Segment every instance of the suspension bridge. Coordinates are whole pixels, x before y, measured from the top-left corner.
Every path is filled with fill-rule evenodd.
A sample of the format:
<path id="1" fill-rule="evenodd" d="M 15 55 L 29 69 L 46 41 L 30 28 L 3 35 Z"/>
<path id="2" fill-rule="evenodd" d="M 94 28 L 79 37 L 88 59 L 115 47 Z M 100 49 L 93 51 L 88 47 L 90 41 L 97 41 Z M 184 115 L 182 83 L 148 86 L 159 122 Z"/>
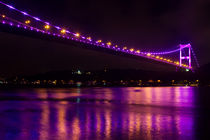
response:
<path id="1" fill-rule="evenodd" d="M 99 48 L 103 48 L 109 50 L 120 52 L 139 57 L 141 57 L 152 60 L 157 61 L 162 63 L 166 63 L 174 66 L 190 70 L 194 69 L 194 65 L 192 64 L 192 60 L 196 61 L 195 62 L 195 66 L 199 68 L 199 64 L 194 51 L 190 43 L 186 44 L 179 44 L 177 48 L 168 51 L 158 52 L 150 52 L 138 50 L 133 49 L 135 48 L 130 48 L 126 46 L 120 46 L 111 42 L 103 42 L 102 40 L 98 40 L 94 39 L 89 36 L 85 36 L 78 33 L 56 25 L 48 21 L 43 20 L 40 18 L 32 15 L 24 11 L 18 9 L 13 6 L 10 5 L 0 1 L 0 22 L 2 25 L 6 25 L 9 27 L 20 29 L 24 31 L 36 32 L 44 34 L 50 37 L 50 36 L 64 39 L 65 40 L 69 40 L 93 46 Z M 174 60 L 170 59 L 170 55 L 174 54 L 178 55 L 177 56 L 177 60 Z"/>

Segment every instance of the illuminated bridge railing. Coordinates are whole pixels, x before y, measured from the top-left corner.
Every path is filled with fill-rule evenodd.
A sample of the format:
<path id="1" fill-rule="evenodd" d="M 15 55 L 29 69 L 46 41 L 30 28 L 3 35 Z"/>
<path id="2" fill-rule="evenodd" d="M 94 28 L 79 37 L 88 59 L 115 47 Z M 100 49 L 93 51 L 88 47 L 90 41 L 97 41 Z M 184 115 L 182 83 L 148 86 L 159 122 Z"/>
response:
<path id="1" fill-rule="evenodd" d="M 180 48 L 174 50 L 163 52 L 143 52 L 139 50 L 135 50 L 134 48 L 129 48 L 125 46 L 121 47 L 117 45 L 112 45 L 112 43 L 110 42 L 105 43 L 100 40 L 94 40 L 90 37 L 87 37 L 75 32 L 70 31 L 64 28 L 54 25 L 47 21 L 45 21 L 37 17 L 31 15 L 26 12 L 19 10 L 12 6 L 7 4 L 0 1 L 0 8 L 2 9 L 2 13 L 0 13 L 0 22 L 3 24 L 7 24 L 7 25 L 15 27 L 25 29 L 23 30 L 28 30 L 38 32 L 49 35 L 50 36 L 55 36 L 57 37 L 75 41 L 92 45 L 99 47 L 106 48 L 112 50 L 121 52 L 129 54 L 146 58 L 165 63 L 176 66 L 176 67 L 180 67 L 188 69 L 192 69 L 192 67 L 186 64 L 182 64 L 181 65 L 179 61 L 174 61 L 168 58 L 163 57 L 162 55 L 174 53 L 180 51 Z M 187 46 L 191 44 L 188 44 L 184 46 Z M 9 13 L 8 11 L 9 8 Z"/>

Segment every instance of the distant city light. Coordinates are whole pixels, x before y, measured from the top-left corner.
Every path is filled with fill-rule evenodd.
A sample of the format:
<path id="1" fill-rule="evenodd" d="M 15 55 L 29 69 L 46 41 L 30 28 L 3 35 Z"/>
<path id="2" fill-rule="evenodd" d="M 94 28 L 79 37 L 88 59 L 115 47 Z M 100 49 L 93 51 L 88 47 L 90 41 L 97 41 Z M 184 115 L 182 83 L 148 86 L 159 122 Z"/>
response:
<path id="1" fill-rule="evenodd" d="M 108 42 L 107 45 L 110 46 L 111 46 L 111 42 Z"/>
<path id="2" fill-rule="evenodd" d="M 133 52 L 134 50 L 135 49 L 131 48 L 130 51 Z"/>
<path id="3" fill-rule="evenodd" d="M 91 41 L 91 37 L 86 37 L 88 38 L 86 39 Z"/>
<path id="4" fill-rule="evenodd" d="M 137 50 L 136 53 L 140 53 L 140 50 Z"/>
<path id="5" fill-rule="evenodd" d="M 123 46 L 123 50 L 126 50 L 127 49 L 126 45 L 124 48 Z"/>

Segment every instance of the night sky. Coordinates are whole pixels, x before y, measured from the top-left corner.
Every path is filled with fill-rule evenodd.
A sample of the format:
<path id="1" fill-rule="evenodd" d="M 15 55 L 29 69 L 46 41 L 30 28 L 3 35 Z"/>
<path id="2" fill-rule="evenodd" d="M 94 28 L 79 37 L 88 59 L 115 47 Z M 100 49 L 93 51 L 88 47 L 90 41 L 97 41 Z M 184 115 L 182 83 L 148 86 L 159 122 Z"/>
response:
<path id="1" fill-rule="evenodd" d="M 209 41 L 210 33 L 210 20 L 209 16 L 210 12 L 210 1 L 206 0 L 163 0 L 161 1 L 153 0 L 88 0 L 23 0 L 1 0 L 4 2 L 12 5 L 17 8 L 25 11 L 33 15 L 49 21 L 53 23 L 88 36 L 91 36 L 96 39 L 101 39 L 105 41 L 110 41 L 117 44 L 125 45 L 129 47 L 138 48 L 142 50 L 153 51 L 169 50 L 177 47 L 178 44 L 183 43 L 191 43 L 201 65 L 205 64 L 210 62 L 210 39 Z M 22 65 L 29 65 L 28 62 L 23 59 L 19 61 Z M 42 59 L 37 58 L 36 67 L 39 67 L 39 63 Z M 2 52 L 8 53 L 5 48 L 1 46 L 0 48 Z M 40 40 L 40 45 L 44 42 L 47 47 L 51 44 Z M 22 53 L 27 53 L 27 50 L 22 49 Z M 56 57 L 62 56 L 62 52 L 60 52 Z M 53 60 L 56 56 L 50 56 Z M 4 32 L 0 34 L 4 37 Z M 119 67 L 115 65 L 115 69 Z M 81 55 L 78 51 L 78 56 Z M 136 66 L 134 64 L 131 68 Z M 94 57 L 95 53 L 91 56 Z M 45 55 L 48 55 L 46 51 Z M 65 70 L 65 67 L 61 68 Z M 101 56 L 96 56 L 101 58 Z"/>

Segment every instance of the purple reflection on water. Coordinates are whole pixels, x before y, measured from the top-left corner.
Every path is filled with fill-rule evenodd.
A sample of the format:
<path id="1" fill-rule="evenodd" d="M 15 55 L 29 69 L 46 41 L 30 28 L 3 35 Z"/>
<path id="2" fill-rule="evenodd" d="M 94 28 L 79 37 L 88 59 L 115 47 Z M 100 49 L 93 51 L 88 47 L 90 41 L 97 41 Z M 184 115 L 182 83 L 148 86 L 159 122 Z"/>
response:
<path id="1" fill-rule="evenodd" d="M 195 116 L 194 116 L 196 105 L 195 95 L 196 88 L 174 87 L 150 87 L 140 88 L 131 87 L 127 88 L 86 88 L 82 89 L 78 88 L 72 89 L 39 89 L 27 90 L 5 91 L 0 91 L 0 107 L 0 136 L 4 139 L 15 139 L 20 140 L 37 139 L 41 140 L 52 139 L 59 140 L 74 139 L 72 140 L 85 139 L 149 139 L 195 139 Z"/>

